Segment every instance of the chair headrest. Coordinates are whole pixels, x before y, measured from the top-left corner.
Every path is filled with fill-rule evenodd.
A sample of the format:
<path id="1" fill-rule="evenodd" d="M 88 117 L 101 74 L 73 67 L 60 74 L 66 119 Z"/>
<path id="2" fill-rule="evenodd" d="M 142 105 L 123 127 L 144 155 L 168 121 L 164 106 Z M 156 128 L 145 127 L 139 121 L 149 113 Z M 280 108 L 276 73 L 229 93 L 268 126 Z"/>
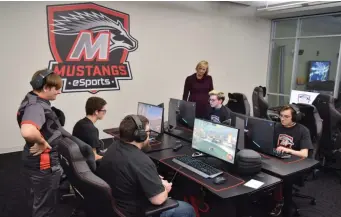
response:
<path id="1" fill-rule="evenodd" d="M 255 87 L 253 92 L 254 94 L 258 93 L 259 94 L 263 97 L 267 96 L 266 95 L 266 87 L 260 86 L 256 87 Z"/>
<path id="2" fill-rule="evenodd" d="M 238 101 L 243 101 L 247 99 L 245 95 L 241 93 L 228 93 L 229 100 Z"/>
<path id="3" fill-rule="evenodd" d="M 59 148 L 66 156 L 70 156 L 68 160 L 69 161 L 75 162 L 80 161 L 86 161 L 89 167 L 92 172 L 96 171 L 96 163 L 94 154 L 92 149 L 90 146 L 79 139 L 77 137 L 71 136 L 72 137 L 67 137 L 61 140 L 61 143 Z M 78 147 L 79 151 L 77 149 Z"/>
<path id="4" fill-rule="evenodd" d="M 59 109 L 56 108 L 56 107 L 52 107 L 50 108 L 54 111 L 57 116 L 59 120 L 61 125 L 64 126 L 65 124 L 65 115 L 63 111 Z"/>

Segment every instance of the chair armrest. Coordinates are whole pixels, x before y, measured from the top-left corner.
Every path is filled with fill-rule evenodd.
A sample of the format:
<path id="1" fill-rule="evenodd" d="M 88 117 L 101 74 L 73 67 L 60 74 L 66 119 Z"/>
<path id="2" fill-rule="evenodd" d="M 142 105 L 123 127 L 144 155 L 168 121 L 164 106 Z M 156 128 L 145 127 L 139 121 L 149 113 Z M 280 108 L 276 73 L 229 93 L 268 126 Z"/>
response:
<path id="1" fill-rule="evenodd" d="M 159 214 L 165 211 L 179 206 L 178 202 L 175 200 L 171 199 L 167 199 L 162 205 L 153 205 L 149 206 L 145 212 L 145 216 L 151 216 Z"/>

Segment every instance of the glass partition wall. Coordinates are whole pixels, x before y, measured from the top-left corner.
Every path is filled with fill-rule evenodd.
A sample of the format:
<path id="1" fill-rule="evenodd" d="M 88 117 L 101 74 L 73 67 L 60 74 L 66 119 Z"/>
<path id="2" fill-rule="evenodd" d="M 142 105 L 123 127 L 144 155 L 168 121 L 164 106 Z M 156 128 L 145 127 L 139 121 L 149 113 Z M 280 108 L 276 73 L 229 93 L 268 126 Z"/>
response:
<path id="1" fill-rule="evenodd" d="M 315 91 L 327 93 L 333 95 L 336 99 L 339 96 L 340 72 L 341 25 L 341 13 L 334 14 L 309 16 L 305 17 L 273 20 L 272 25 L 267 84 L 269 106 L 275 106 L 289 103 L 291 89 L 292 90 Z"/>

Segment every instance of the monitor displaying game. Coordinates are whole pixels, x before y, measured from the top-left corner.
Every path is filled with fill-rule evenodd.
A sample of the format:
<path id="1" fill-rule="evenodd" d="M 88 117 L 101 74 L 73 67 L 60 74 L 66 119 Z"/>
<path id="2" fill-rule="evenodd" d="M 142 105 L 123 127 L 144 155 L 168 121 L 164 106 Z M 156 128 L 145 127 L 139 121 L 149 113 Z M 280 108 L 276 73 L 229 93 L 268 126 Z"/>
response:
<path id="1" fill-rule="evenodd" d="M 152 105 L 145 103 L 139 102 L 138 105 L 137 113 L 138 115 L 142 115 L 146 117 L 149 120 L 150 130 L 155 132 L 157 133 L 161 133 L 162 131 L 162 124 L 163 108 L 158 106 Z"/>
<path id="2" fill-rule="evenodd" d="M 316 81 L 324 81 L 328 80 L 331 63 L 330 61 L 309 61 L 309 82 Z"/>
<path id="3" fill-rule="evenodd" d="M 199 119 L 195 119 L 193 134 L 192 147 L 200 152 L 207 154 L 220 159 L 229 163 L 234 164 L 237 146 L 239 129 L 233 128 L 228 126 Z"/>

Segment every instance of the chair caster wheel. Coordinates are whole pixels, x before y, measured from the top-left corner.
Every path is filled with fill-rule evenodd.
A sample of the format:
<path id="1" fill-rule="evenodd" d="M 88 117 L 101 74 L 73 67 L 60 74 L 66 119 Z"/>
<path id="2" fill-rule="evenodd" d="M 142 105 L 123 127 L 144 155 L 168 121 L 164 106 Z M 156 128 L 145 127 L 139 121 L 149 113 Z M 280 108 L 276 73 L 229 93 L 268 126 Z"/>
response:
<path id="1" fill-rule="evenodd" d="M 296 209 L 294 213 L 294 217 L 295 216 L 299 217 L 300 215 L 299 209 Z"/>
<path id="2" fill-rule="evenodd" d="M 314 199 L 312 200 L 311 200 L 310 204 L 312 205 L 316 205 L 316 200 Z"/>

